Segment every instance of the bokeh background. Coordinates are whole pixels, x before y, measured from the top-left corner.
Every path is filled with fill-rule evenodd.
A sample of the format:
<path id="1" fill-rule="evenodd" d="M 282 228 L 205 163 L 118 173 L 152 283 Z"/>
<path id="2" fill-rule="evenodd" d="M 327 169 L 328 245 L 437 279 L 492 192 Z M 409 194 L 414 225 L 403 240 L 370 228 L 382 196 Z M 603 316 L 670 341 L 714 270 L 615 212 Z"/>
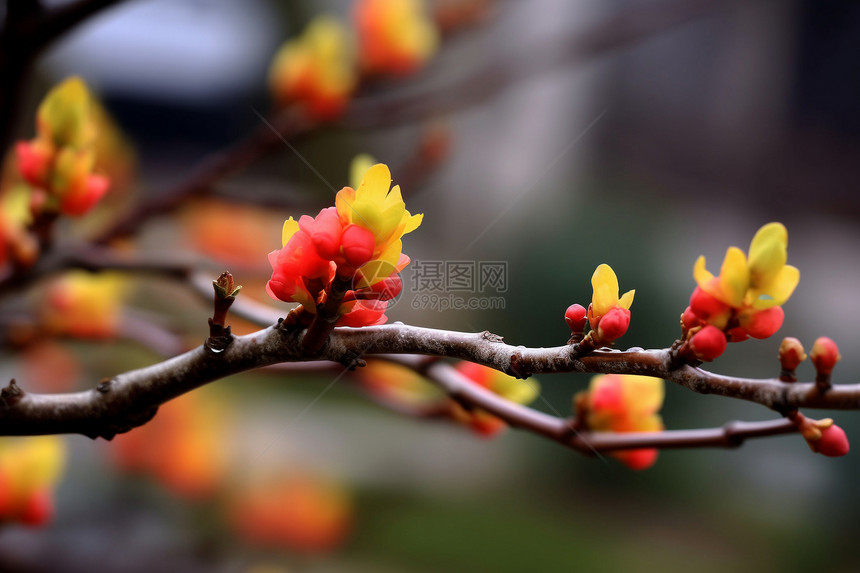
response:
<path id="1" fill-rule="evenodd" d="M 851 1 L 480 1 L 481 18 L 443 39 L 438 54 L 415 76 L 364 85 L 344 120 L 303 135 L 211 189 L 221 203 L 201 200 L 142 229 L 139 248 L 163 252 L 197 252 L 230 264 L 246 296 L 265 302 L 265 254 L 279 246 L 280 223 L 286 215 L 313 214 L 332 203 L 332 190 L 347 184 L 350 159 L 363 151 L 390 165 L 410 210 L 426 214 L 422 227 L 405 239 L 404 251 L 418 261 L 504 261 L 508 280 L 502 311 L 422 309 L 411 269 L 404 271 L 405 292 L 389 314 L 393 321 L 465 331 L 489 329 L 515 344 L 552 347 L 566 342 L 565 307 L 591 298 L 589 279 L 597 263 L 611 263 L 624 289 L 636 288 L 632 325 L 620 346 L 666 347 L 679 335 L 678 320 L 693 287 L 692 264 L 703 253 L 715 268 L 729 244 L 745 248 L 757 228 L 777 219 L 790 229 L 789 262 L 801 269 L 801 283 L 786 307 L 786 324 L 774 339 L 733 345 L 712 369 L 731 375 L 774 376 L 780 336 L 833 337 L 843 351 L 836 382 L 856 382 L 860 376 L 856 330 L 860 276 L 860 67 L 860 5 Z M 9 525 L 0 532 L 0 568 L 25 571 L 499 571 L 581 570 L 746 571 L 856 570 L 854 541 L 860 509 L 857 455 L 832 460 L 812 454 L 798 435 L 753 441 L 736 450 L 666 451 L 649 471 L 633 472 L 611 459 L 591 459 L 516 430 L 487 441 L 454 424 L 410 419 L 380 408 L 335 372 L 317 375 L 271 371 L 231 377 L 199 391 L 208 401 L 198 424 L 206 433 L 182 456 L 221 458 L 227 485 L 207 497 L 117 469 L 115 446 L 71 435 L 68 466 L 57 493 L 57 519 L 43 530 Z M 259 126 L 272 107 L 266 88 L 267 67 L 278 46 L 322 10 L 348 18 L 349 3 L 203 0 L 128 0 L 103 11 L 67 35 L 40 58 L 27 93 L 31 111 L 51 84 L 78 73 L 96 90 L 137 151 L 140 196 L 157 193 L 186 176 L 195 163 Z M 340 542 L 321 552 L 249 541 L 230 528 L 229 507 L 258 481 L 278 475 L 311 476 L 307 492 L 282 503 L 309 506 L 310 516 L 342 509 L 349 522 Z M 65 376 L 68 389 L 89 387 L 100 378 L 160 360 L 158 353 L 133 341 L 95 342 L 63 342 L 65 364 L 40 375 L 49 379 Z M 190 346 L 204 339 L 209 308 L 176 282 L 148 278 L 149 294 L 131 296 L 129 313 L 149 317 Z M 774 416 L 759 406 L 668 387 L 663 415 L 668 428 L 707 427 Z M 544 398 L 535 408 L 567 415 L 573 393 L 587 385 L 588 375 L 540 376 Z M 0 372 L 24 381 L 46 357 L 6 351 Z M 242 247 L 212 246 L 225 226 L 243 234 Z M 860 436 L 860 415 L 833 412 L 850 437 Z M 428 160 L 421 150 L 429 137 L 444 141 L 445 157 Z M 167 430 L 146 440 L 167 446 L 178 437 Z M 32 137 L 32 123 L 21 120 L 18 135 Z M 272 506 L 283 498 L 260 494 Z"/>

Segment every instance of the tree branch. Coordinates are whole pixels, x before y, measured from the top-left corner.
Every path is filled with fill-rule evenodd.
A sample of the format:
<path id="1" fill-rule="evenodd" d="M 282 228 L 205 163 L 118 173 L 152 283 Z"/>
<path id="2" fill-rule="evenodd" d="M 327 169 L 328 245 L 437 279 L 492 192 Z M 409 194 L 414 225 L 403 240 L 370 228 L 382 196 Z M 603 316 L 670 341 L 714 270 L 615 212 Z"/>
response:
<path id="1" fill-rule="evenodd" d="M 153 366 L 121 374 L 86 392 L 46 395 L 24 393 L 17 386 L 5 389 L 0 399 L 0 435 L 75 433 L 109 438 L 149 420 L 160 404 L 212 381 L 255 368 L 283 362 L 329 359 L 351 367 L 357 356 L 419 354 L 466 359 L 512 373 L 593 372 L 657 375 L 701 393 L 713 393 L 752 401 L 777 409 L 801 407 L 860 409 L 860 385 L 836 386 L 821 396 L 812 383 L 787 384 L 774 379 L 755 380 L 725 377 L 685 365 L 671 371 L 670 350 L 623 351 L 598 350 L 586 356 L 576 357 L 576 346 L 536 349 L 509 346 L 490 333 L 473 334 L 436 330 L 395 324 L 386 326 L 335 329 L 320 353 L 309 357 L 302 344 L 305 331 L 288 330 L 276 325 L 236 339 L 217 356 L 203 346 Z M 455 398 L 491 412 L 516 427 L 520 427 L 580 449 L 569 422 L 512 403 L 463 379 L 451 366 L 435 361 L 424 367 L 426 359 L 402 356 L 402 363 L 420 368 Z M 787 424 L 731 426 L 722 430 L 681 434 L 656 434 L 649 437 L 601 438 L 596 442 L 605 448 L 632 447 L 624 444 L 660 443 L 662 447 L 686 447 L 690 445 L 732 445 L 740 438 L 789 432 Z"/>

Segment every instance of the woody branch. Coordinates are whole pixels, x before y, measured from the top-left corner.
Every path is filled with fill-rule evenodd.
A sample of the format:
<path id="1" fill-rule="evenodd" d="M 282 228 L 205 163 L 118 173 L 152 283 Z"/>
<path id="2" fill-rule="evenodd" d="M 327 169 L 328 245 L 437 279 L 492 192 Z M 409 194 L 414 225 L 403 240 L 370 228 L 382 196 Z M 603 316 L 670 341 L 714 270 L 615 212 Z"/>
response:
<path id="1" fill-rule="evenodd" d="M 779 410 L 801 407 L 845 409 L 860 409 L 860 384 L 837 385 L 821 395 L 812 383 L 785 384 L 777 379 L 747 379 L 722 376 L 687 365 L 674 368 L 671 350 L 621 351 L 600 350 L 578 357 L 576 345 L 536 349 L 511 346 L 489 333 L 463 333 L 396 324 L 385 326 L 335 329 L 319 353 L 309 357 L 303 347 L 304 330 L 291 330 L 275 325 L 252 334 L 236 338 L 222 353 L 214 354 L 204 346 L 158 364 L 118 375 L 88 391 L 65 394 L 28 394 L 13 383 L 3 391 L 0 413 L 0 435 L 71 433 L 108 438 L 149 421 L 160 404 L 210 382 L 251 369 L 279 363 L 312 360 L 328 360 L 353 365 L 358 357 L 381 355 L 409 365 L 415 354 L 465 359 L 523 376 L 530 373 L 587 372 L 642 374 L 660 376 L 700 393 L 710 393 L 752 401 Z M 470 383 L 443 363 L 434 363 L 423 369 L 428 377 L 456 399 L 495 414 L 513 426 L 539 434 L 579 450 L 589 447 L 599 450 L 638 447 L 732 446 L 747 438 L 795 431 L 789 420 L 756 423 L 732 423 L 721 429 L 613 435 L 575 433 L 569 420 L 549 416 L 510 402 Z"/>

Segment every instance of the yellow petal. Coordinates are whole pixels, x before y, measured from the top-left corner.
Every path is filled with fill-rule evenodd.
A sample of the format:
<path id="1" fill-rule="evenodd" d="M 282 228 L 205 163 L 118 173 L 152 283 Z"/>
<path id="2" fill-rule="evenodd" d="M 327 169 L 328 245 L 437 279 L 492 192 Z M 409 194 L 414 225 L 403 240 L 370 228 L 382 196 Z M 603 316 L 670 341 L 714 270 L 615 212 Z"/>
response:
<path id="1" fill-rule="evenodd" d="M 634 297 L 635 293 L 635 289 L 627 292 L 620 298 L 619 302 L 619 306 L 625 309 L 629 309 L 632 304 Z"/>
<path id="2" fill-rule="evenodd" d="M 359 187 L 365 174 L 376 162 L 374 158 L 369 154 L 363 153 L 355 156 L 350 165 L 350 185 L 355 188 Z"/>
<path id="3" fill-rule="evenodd" d="M 652 414 L 638 419 L 635 421 L 636 431 L 643 432 L 654 432 L 661 431 L 665 428 L 661 416 L 658 414 Z"/>
<path id="4" fill-rule="evenodd" d="M 531 378 L 524 380 L 517 379 L 500 372 L 490 374 L 491 378 L 489 388 L 493 392 L 510 401 L 520 404 L 529 404 L 537 398 L 540 392 L 540 385 L 535 379 Z"/>
<path id="5" fill-rule="evenodd" d="M 650 414 L 659 410 L 662 405 L 665 393 L 663 380 L 659 378 L 647 376 L 629 375 L 622 376 L 624 402 L 629 412 L 640 414 Z"/>
<path id="6" fill-rule="evenodd" d="M 375 259 L 368 262 L 360 268 L 361 276 L 360 280 L 356 284 L 356 288 L 365 288 L 397 272 L 397 265 L 399 261 L 402 248 L 402 242 L 398 240 L 388 245 L 384 251 Z"/>
<path id="7" fill-rule="evenodd" d="M 706 269 L 706 260 L 704 256 L 699 256 L 694 265 L 693 276 L 698 286 L 704 290 L 706 285 L 710 285 L 713 278 L 714 278 L 713 274 Z"/>
<path id="8" fill-rule="evenodd" d="M 755 235 L 750 246 L 748 265 L 749 269 L 751 286 L 763 286 L 771 280 L 785 264 L 787 259 L 787 244 L 788 236 L 786 228 L 780 223 L 771 223 L 762 227 Z"/>
<path id="9" fill-rule="evenodd" d="M 381 204 L 385 199 L 390 187 L 391 181 L 391 177 L 389 169 L 386 165 L 381 163 L 372 166 L 366 172 L 359 187 L 356 192 L 356 196 L 358 200 L 366 200 L 375 203 Z"/>
<path id="10" fill-rule="evenodd" d="M 788 300 L 798 284 L 800 276 L 798 268 L 786 264 L 777 274 L 766 287 L 763 291 L 754 291 L 755 300 L 751 303 L 755 309 L 764 309 L 776 306 L 780 306 Z"/>
<path id="11" fill-rule="evenodd" d="M 335 205 L 340 219 L 344 226 L 354 222 L 352 206 L 356 199 L 356 191 L 350 187 L 344 187 L 336 194 Z"/>
<path id="12" fill-rule="evenodd" d="M 411 232 L 418 228 L 421 224 L 423 220 L 423 214 L 416 214 L 408 217 L 405 228 L 402 234 L 406 234 Z M 407 215 L 409 215 L 407 210 Z"/>
<path id="13" fill-rule="evenodd" d="M 297 221 L 296 221 L 291 217 L 285 221 L 282 230 L 282 246 L 285 246 L 291 237 L 299 230 L 299 226 Z"/>
<path id="14" fill-rule="evenodd" d="M 358 275 L 359 279 L 355 283 L 355 288 L 365 288 L 389 277 L 397 271 L 396 267 L 388 261 L 379 259 L 375 259 L 361 266 Z"/>
<path id="15" fill-rule="evenodd" d="M 719 297 L 723 302 L 737 308 L 742 305 L 749 285 L 749 274 L 745 253 L 736 247 L 730 247 L 727 251 L 720 273 L 720 285 L 723 296 Z"/>
<path id="16" fill-rule="evenodd" d="M 592 302 L 594 315 L 601 316 L 618 303 L 618 281 L 615 273 L 609 265 L 605 264 L 601 264 L 597 268 L 594 273 L 591 281 L 593 289 L 593 295 Z"/>

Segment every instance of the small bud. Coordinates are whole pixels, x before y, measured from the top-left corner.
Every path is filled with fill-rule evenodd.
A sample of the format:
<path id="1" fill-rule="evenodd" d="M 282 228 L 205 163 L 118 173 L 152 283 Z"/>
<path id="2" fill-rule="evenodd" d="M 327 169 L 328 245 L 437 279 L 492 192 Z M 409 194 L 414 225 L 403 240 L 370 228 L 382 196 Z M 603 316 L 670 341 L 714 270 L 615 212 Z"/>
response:
<path id="1" fill-rule="evenodd" d="M 572 304 L 567 309 L 564 316 L 566 322 L 574 334 L 578 334 L 583 332 L 587 318 L 587 311 L 581 304 Z"/>
<path id="2" fill-rule="evenodd" d="M 597 332 L 600 341 L 610 343 L 624 335 L 628 329 L 630 323 L 631 315 L 629 310 L 618 307 L 613 307 L 599 320 Z"/>
<path id="3" fill-rule="evenodd" d="M 243 286 L 236 286 L 232 274 L 226 271 L 220 275 L 218 279 L 213 281 L 213 287 L 217 298 L 225 299 L 228 298 L 235 298 Z"/>
<path id="4" fill-rule="evenodd" d="M 830 376 L 836 364 L 841 358 L 838 347 L 834 341 L 827 337 L 819 337 L 815 342 L 809 356 L 813 363 L 819 376 Z"/>
<path id="5" fill-rule="evenodd" d="M 697 358 L 704 361 L 712 361 L 724 353 L 726 349 L 727 345 L 726 335 L 718 328 L 708 324 L 695 334 L 689 341 L 689 346 Z"/>
<path id="6" fill-rule="evenodd" d="M 793 375 L 799 364 L 807 358 L 803 345 L 797 338 L 791 337 L 785 337 L 779 348 L 779 357 L 781 368 L 785 373 Z"/>
<path id="7" fill-rule="evenodd" d="M 850 449 L 850 445 L 846 434 L 842 428 L 834 424 L 832 424 L 821 431 L 821 438 L 815 442 L 810 442 L 810 445 L 816 452 L 829 457 L 838 457 L 846 455 Z"/>

